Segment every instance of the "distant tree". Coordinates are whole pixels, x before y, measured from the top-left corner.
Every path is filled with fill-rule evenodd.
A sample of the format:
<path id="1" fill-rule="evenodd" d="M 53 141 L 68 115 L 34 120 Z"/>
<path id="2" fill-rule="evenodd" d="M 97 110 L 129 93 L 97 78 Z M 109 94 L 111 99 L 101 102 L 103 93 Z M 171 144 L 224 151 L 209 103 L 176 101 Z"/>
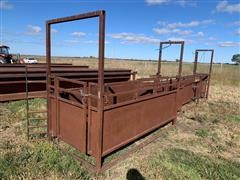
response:
<path id="1" fill-rule="evenodd" d="M 240 64 L 240 54 L 235 54 L 235 56 L 234 54 L 231 60 L 231 61 L 237 63 L 235 64 Z"/>

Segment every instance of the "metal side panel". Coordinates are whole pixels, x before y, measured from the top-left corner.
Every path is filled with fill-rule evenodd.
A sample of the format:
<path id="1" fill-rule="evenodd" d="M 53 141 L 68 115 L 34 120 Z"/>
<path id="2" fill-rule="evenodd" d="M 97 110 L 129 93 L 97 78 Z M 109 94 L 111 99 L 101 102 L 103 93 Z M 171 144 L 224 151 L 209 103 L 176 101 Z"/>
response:
<path id="1" fill-rule="evenodd" d="M 62 102 L 60 99 L 59 104 L 59 112 L 58 110 L 59 116 L 58 115 L 59 123 L 59 138 L 68 144 L 74 147 L 83 153 L 87 152 L 86 151 L 86 115 L 84 109 L 66 102 Z"/>
<path id="2" fill-rule="evenodd" d="M 181 104 L 178 105 L 181 107 L 183 105 L 188 103 L 191 102 L 195 95 L 193 87 L 193 83 L 191 84 L 189 84 L 184 87 L 181 89 L 179 94 L 180 102 Z"/>
<path id="3" fill-rule="evenodd" d="M 88 144 L 87 142 L 88 146 L 88 154 L 92 155 L 92 156 L 96 157 L 97 148 L 96 145 L 98 140 L 98 136 L 97 121 L 99 120 L 98 116 L 98 112 L 93 110 L 90 107 L 88 115 Z"/>
<path id="4" fill-rule="evenodd" d="M 50 133 L 50 137 L 56 137 L 57 133 L 56 135 L 57 121 L 57 116 L 56 111 L 57 113 L 56 108 L 56 99 L 54 98 L 50 98 L 51 111 L 50 118 L 51 118 L 49 123 L 50 123 L 49 131 Z"/>
<path id="5" fill-rule="evenodd" d="M 208 79 L 204 79 L 206 80 L 202 80 L 201 92 L 200 97 L 203 98 L 207 97 L 207 91 Z"/>
<path id="6" fill-rule="evenodd" d="M 113 109 L 107 110 L 104 112 L 103 133 L 103 156 L 108 154 L 117 149 L 129 143 L 151 131 L 172 120 L 176 118 L 175 99 L 176 93 L 172 93 L 167 95 L 166 95 L 149 99 L 135 103 L 123 106 L 117 107 Z"/>

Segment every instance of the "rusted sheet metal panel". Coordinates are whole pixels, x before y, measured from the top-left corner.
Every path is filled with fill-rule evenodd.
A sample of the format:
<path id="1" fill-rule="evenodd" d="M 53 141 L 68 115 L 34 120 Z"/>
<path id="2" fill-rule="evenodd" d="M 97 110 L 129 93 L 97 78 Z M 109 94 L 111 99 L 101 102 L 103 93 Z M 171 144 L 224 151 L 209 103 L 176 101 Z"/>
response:
<path id="1" fill-rule="evenodd" d="M 49 123 L 49 133 L 51 134 L 48 134 L 52 137 L 57 137 L 57 104 L 56 106 L 57 101 L 56 98 L 52 98 L 51 96 L 50 100 L 51 110 L 50 108 L 51 114 L 50 113 L 51 117 L 51 121 Z"/>
<path id="2" fill-rule="evenodd" d="M 208 91 L 207 93 L 208 87 L 208 79 L 207 79 L 200 81 L 199 94 L 199 98 L 207 98 L 207 97 L 208 93 L 207 95 Z"/>
<path id="3" fill-rule="evenodd" d="M 71 145 L 80 151 L 84 153 L 86 152 L 86 145 L 85 147 L 86 141 L 86 132 L 84 131 L 86 126 L 85 115 L 86 117 L 84 110 L 81 108 L 70 104 L 65 102 L 59 101 L 59 136 L 62 140 Z"/>
<path id="4" fill-rule="evenodd" d="M 208 86 L 209 80 L 207 79 L 203 81 L 202 82 L 202 89 L 203 95 L 200 97 L 205 98 L 203 97 L 207 98 L 208 94 Z"/>
<path id="5" fill-rule="evenodd" d="M 176 112 L 174 112 L 175 100 L 175 92 L 170 94 L 166 95 L 146 100 L 124 106 L 117 107 L 110 110 L 104 111 L 103 134 L 103 155 L 109 154 L 111 152 L 117 149 L 143 135 L 149 132 L 163 124 L 172 120 L 176 117 Z"/>
<path id="6" fill-rule="evenodd" d="M 105 94 L 108 94 L 105 105 L 115 104 L 118 103 L 127 101 L 132 99 L 137 96 L 135 94 L 135 92 L 131 92 L 119 95 L 115 95 L 114 97 L 114 94 L 121 92 L 123 92 L 133 90 L 137 88 L 137 83 L 128 83 L 130 84 L 126 84 L 107 86 L 106 89 L 107 93 Z"/>
<path id="7" fill-rule="evenodd" d="M 183 76 L 178 96 L 176 96 L 176 87 L 177 81 L 176 79 L 163 81 L 160 87 L 164 86 L 165 91 L 159 90 L 154 94 L 138 96 L 139 99 L 136 99 L 134 94 L 119 101 L 104 104 L 103 124 L 102 131 L 103 135 L 102 146 L 102 152 L 101 157 L 105 156 L 142 136 L 166 123 L 174 120 L 177 116 L 176 103 L 178 104 L 177 107 L 181 108 L 183 104 L 190 102 L 196 96 L 201 97 L 204 91 L 206 94 L 206 84 L 204 88 L 202 81 L 207 81 L 205 76 L 201 75 L 198 80 L 197 91 L 195 95 L 194 87 L 196 83 L 194 76 Z M 79 151 L 84 152 L 94 157 L 98 157 L 98 150 L 97 143 L 99 140 L 98 124 L 97 123 L 99 119 L 97 103 L 95 98 L 89 98 L 88 111 L 88 115 L 84 114 L 83 107 L 74 105 L 75 102 L 83 104 L 82 97 L 80 93 L 81 87 L 77 88 L 72 84 L 64 91 L 69 92 L 69 95 L 61 96 L 60 94 L 58 101 L 61 104 L 57 114 L 56 111 L 51 111 L 52 130 L 56 136 L 79 150 Z M 112 83 L 106 84 L 106 87 L 111 87 L 115 94 L 128 91 L 136 87 L 137 80 L 136 83 L 125 82 L 117 83 Z M 96 83 L 90 83 L 88 90 L 89 97 L 95 96 L 96 98 L 97 92 Z M 152 81 L 142 81 L 139 86 L 150 88 L 152 87 Z M 56 102 L 51 102 L 51 108 L 57 109 Z M 88 128 L 86 132 L 83 127 L 86 126 L 86 122 L 83 117 L 88 118 L 87 125 Z M 105 95 L 109 94 L 109 89 L 105 88 Z M 59 94 L 64 85 L 60 83 Z M 60 99 L 65 98 L 69 103 L 64 102 Z M 123 95 L 116 94 L 117 99 Z M 57 135 L 57 127 L 59 127 L 59 135 Z M 57 123 L 56 116 L 59 120 L 59 126 Z M 169 88 L 170 84 L 173 84 L 173 88 Z M 168 92 L 167 94 L 161 95 L 161 94 Z M 135 101 L 130 103 L 133 99 Z"/>
<path id="8" fill-rule="evenodd" d="M 194 100 L 195 96 L 194 89 L 193 90 L 193 85 L 191 84 L 189 85 L 187 85 L 180 89 L 179 95 L 180 99 L 180 107 L 183 105 L 188 103 Z"/>
<path id="9" fill-rule="evenodd" d="M 12 94 L 19 93 L 23 93 L 27 94 L 25 93 L 26 91 L 26 83 L 24 82 L 19 83 L 15 83 L 15 82 L 12 84 L 6 82 L 6 84 L 2 83 L 1 82 L 0 94 L 9 94 L 13 93 Z M 33 83 L 28 85 L 28 88 L 29 92 L 46 91 L 46 81 L 44 84 L 44 82 L 42 83 Z"/>
<path id="10" fill-rule="evenodd" d="M 97 149 L 96 145 L 98 140 L 98 136 L 97 127 L 96 121 L 98 120 L 98 116 L 97 111 L 90 109 L 88 112 L 88 141 L 87 145 L 88 144 L 87 148 L 88 150 L 88 154 L 89 154 L 95 157 L 97 156 Z"/>

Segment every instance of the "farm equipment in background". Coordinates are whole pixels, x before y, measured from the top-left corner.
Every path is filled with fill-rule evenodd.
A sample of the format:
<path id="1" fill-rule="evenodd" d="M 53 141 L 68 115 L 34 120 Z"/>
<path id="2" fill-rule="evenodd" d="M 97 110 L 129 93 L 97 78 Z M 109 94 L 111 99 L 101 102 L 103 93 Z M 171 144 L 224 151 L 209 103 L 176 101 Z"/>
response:
<path id="1" fill-rule="evenodd" d="M 9 54 L 9 47 L 4 45 L 1 45 L 0 48 L 0 64 L 11 64 L 12 62 L 12 56 L 13 55 Z"/>
<path id="2" fill-rule="evenodd" d="M 19 63 L 20 58 L 20 54 L 18 54 L 14 55 L 9 53 L 9 49 L 10 49 L 8 46 L 4 45 L 0 45 L 0 64 L 10 64 Z"/>

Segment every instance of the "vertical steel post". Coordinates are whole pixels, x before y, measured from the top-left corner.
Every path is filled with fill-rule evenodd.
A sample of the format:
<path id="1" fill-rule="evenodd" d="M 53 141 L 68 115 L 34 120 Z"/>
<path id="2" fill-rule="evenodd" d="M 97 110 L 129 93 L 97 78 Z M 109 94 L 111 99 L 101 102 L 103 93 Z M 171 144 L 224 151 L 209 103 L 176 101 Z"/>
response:
<path id="1" fill-rule="evenodd" d="M 29 135 L 29 102 L 28 95 L 29 97 L 28 90 L 28 65 L 25 65 L 25 83 L 26 97 L 26 110 L 27 124 L 27 138 L 28 142 L 30 138 Z"/>
<path id="2" fill-rule="evenodd" d="M 179 79 L 181 77 L 182 73 L 182 68 L 183 60 L 184 46 L 184 41 L 183 41 L 181 42 L 180 43 L 181 47 L 180 54 L 179 69 L 178 71 Z"/>
<path id="3" fill-rule="evenodd" d="M 208 80 L 206 90 L 206 98 L 208 98 L 210 86 L 210 82 L 212 70 L 213 59 L 214 55 L 214 50 L 212 49 L 196 49 L 195 52 L 195 58 L 194 65 L 193 74 L 196 75 L 198 60 L 198 53 L 201 52 L 211 52 L 210 66 L 209 69 L 208 76 Z"/>
<path id="4" fill-rule="evenodd" d="M 206 98 L 208 98 L 210 86 L 210 82 L 212 70 L 213 58 L 214 54 L 214 50 L 210 50 L 211 52 L 211 57 L 209 71 L 208 81 L 207 88 Z"/>
<path id="5" fill-rule="evenodd" d="M 46 80 L 47 82 L 47 112 L 48 110 L 47 117 L 48 123 L 47 129 L 47 133 L 50 140 L 51 137 L 50 133 L 51 125 L 51 112 L 50 97 L 50 93 L 51 77 L 51 26 L 50 28 L 51 24 L 47 22 L 46 23 L 46 56 L 47 72 Z"/>
<path id="6" fill-rule="evenodd" d="M 54 79 L 54 91 L 55 97 L 56 103 L 55 101 L 56 105 L 56 134 L 57 138 L 59 138 L 60 132 L 60 125 L 59 118 L 60 114 L 59 109 L 59 94 L 60 82 L 58 78 L 56 76 Z"/>
<path id="7" fill-rule="evenodd" d="M 99 118 L 97 123 L 98 125 L 98 135 L 97 148 L 96 167 L 97 171 L 101 171 L 102 163 L 102 156 L 103 132 L 103 119 L 104 113 L 103 115 L 104 97 L 104 58 L 105 38 L 105 11 L 101 11 L 99 17 L 99 62 L 98 67 L 99 65 L 98 72 L 98 116 Z"/>
<path id="8" fill-rule="evenodd" d="M 196 75 L 197 69 L 198 56 L 198 52 L 199 51 L 195 50 L 195 57 L 193 70 L 193 74 Z"/>
<path id="9" fill-rule="evenodd" d="M 158 68 L 157 75 L 160 75 L 161 74 L 161 70 L 162 56 L 162 42 L 160 42 L 159 53 L 158 64 Z"/>
<path id="10" fill-rule="evenodd" d="M 176 102 L 175 106 L 177 107 L 175 107 L 176 113 L 176 115 L 179 109 L 179 105 L 181 108 L 181 100 L 179 98 L 181 97 L 179 96 L 181 83 L 182 69 L 183 58 L 184 48 L 184 41 L 181 41 L 176 44 L 180 44 L 181 47 L 180 52 L 179 67 L 178 71 L 178 75 L 177 79 L 178 79 L 177 83 L 176 98 Z M 172 123 L 175 124 L 177 119 L 175 118 Z"/>

